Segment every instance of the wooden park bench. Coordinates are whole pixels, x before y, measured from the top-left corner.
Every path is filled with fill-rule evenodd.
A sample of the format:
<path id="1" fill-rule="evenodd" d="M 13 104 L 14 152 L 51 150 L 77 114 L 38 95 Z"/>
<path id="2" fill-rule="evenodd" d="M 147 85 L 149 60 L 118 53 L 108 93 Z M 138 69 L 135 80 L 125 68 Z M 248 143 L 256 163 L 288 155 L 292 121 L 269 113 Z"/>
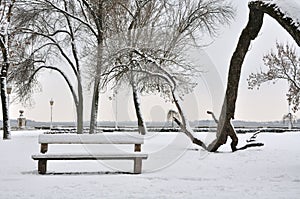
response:
<path id="1" fill-rule="evenodd" d="M 45 174 L 47 171 L 47 161 L 50 160 L 134 160 L 134 165 L 133 174 L 140 174 L 142 171 L 142 159 L 147 159 L 148 155 L 141 152 L 141 146 L 144 142 L 143 137 L 136 137 L 124 134 L 40 134 L 39 137 L 39 143 L 41 146 L 40 151 L 41 153 L 36 155 L 32 155 L 32 159 L 38 160 L 38 170 L 39 174 Z M 82 154 L 74 154 L 70 153 L 62 154 L 56 154 L 48 153 L 50 154 L 45 154 L 48 150 L 48 144 L 64 144 L 68 145 L 79 144 L 83 145 L 88 144 L 100 145 L 102 144 L 111 145 L 126 144 L 130 144 L 134 145 L 134 152 L 130 153 L 128 152 L 114 153 L 110 153 L 106 151 L 102 153 L 97 152 L 96 154 L 92 153 Z"/>

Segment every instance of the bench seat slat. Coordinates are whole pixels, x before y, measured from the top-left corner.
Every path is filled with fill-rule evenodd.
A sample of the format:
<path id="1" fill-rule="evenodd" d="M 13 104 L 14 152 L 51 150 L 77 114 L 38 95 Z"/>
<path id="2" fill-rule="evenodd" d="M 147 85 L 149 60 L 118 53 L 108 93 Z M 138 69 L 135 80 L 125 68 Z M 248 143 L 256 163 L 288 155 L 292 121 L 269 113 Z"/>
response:
<path id="1" fill-rule="evenodd" d="M 132 160 L 136 158 L 138 158 L 147 159 L 148 155 L 147 154 L 137 153 L 135 154 L 42 154 L 32 155 L 32 159 L 37 160 Z"/>
<path id="2" fill-rule="evenodd" d="M 40 135 L 39 136 L 39 143 L 42 144 L 42 143 L 47 144 L 143 144 L 145 139 L 141 136 L 133 135 L 132 136 L 119 134 L 42 134 Z"/>

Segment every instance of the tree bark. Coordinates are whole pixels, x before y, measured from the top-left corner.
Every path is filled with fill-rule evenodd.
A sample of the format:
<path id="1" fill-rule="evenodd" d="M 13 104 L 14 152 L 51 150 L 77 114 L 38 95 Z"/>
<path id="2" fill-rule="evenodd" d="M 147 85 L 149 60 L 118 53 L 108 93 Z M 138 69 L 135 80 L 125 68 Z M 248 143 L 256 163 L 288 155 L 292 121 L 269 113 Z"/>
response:
<path id="1" fill-rule="evenodd" d="M 81 78 L 79 74 L 78 81 L 78 97 L 77 114 L 77 132 L 80 134 L 84 133 L 83 132 L 83 91 L 81 82 Z"/>
<path id="2" fill-rule="evenodd" d="M 99 97 L 100 87 L 101 77 L 103 53 L 103 42 L 104 42 L 103 38 L 101 37 L 103 39 L 99 39 L 98 41 L 97 54 L 97 62 L 95 78 L 94 82 L 94 86 L 92 102 L 91 114 L 90 127 L 90 134 L 94 134 L 97 128 L 97 121 L 99 105 Z"/>
<path id="3" fill-rule="evenodd" d="M 92 102 L 91 112 L 90 127 L 89 133 L 92 134 L 94 134 L 97 128 L 97 120 L 99 104 L 99 81 L 97 81 L 95 80 L 94 84 L 94 88 Z"/>
<path id="4" fill-rule="evenodd" d="M 3 123 L 3 140 L 11 139 L 10 126 L 9 111 L 8 107 L 9 107 L 7 94 L 6 91 L 6 77 L 1 77 L 0 81 L 1 87 L 1 99 L 2 105 Z"/>
<path id="5" fill-rule="evenodd" d="M 219 147 L 227 142 L 228 135 L 232 140 L 231 147 L 233 152 L 237 150 L 238 138 L 234 129 L 231 123 L 231 119 L 234 119 L 235 108 L 237 97 L 241 71 L 242 65 L 247 52 L 248 52 L 251 41 L 256 38 L 262 26 L 263 22 L 264 13 L 256 8 L 249 6 L 250 9 L 249 20 L 247 25 L 240 36 L 239 41 L 230 63 L 230 67 L 228 77 L 227 88 L 224 101 L 221 112 L 217 129 L 217 133 L 216 138 L 208 147 L 209 151 L 213 152 L 217 151 Z"/>
<path id="6" fill-rule="evenodd" d="M 2 104 L 3 124 L 3 138 L 4 140 L 11 139 L 10 128 L 9 109 L 8 110 L 9 104 L 7 94 L 7 78 L 8 70 L 10 65 L 9 61 L 8 44 L 8 35 L 7 35 L 2 39 L 1 37 L 0 42 L 0 46 L 2 54 L 2 64 L 0 77 L 1 100 Z"/>
<path id="7" fill-rule="evenodd" d="M 2 111 L 3 117 L 3 138 L 4 140 L 9 139 L 11 138 L 10 129 L 9 111 L 8 109 L 9 105 L 9 101 L 7 97 L 7 86 L 6 88 L 8 70 L 10 66 L 10 62 L 9 47 L 10 44 L 9 39 L 10 38 L 9 33 L 9 29 L 12 13 L 13 8 L 15 1 L 9 1 L 7 2 L 1 2 L 1 22 L 0 26 L 1 30 L 0 43 L 0 48 L 2 57 L 1 62 L 0 86 L 1 92 Z"/>
<path id="8" fill-rule="evenodd" d="M 136 114 L 138 122 L 138 128 L 139 134 L 144 135 L 148 134 L 147 133 L 147 128 L 144 120 L 142 114 L 140 106 L 140 101 L 138 93 L 136 86 L 136 84 L 135 86 L 133 82 L 132 86 L 133 98 Z"/>

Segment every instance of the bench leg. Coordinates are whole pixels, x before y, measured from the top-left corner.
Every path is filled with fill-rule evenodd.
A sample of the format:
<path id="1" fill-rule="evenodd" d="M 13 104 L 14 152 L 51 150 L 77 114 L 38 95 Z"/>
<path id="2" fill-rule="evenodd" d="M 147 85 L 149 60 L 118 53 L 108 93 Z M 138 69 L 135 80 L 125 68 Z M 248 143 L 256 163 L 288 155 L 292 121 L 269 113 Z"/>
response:
<path id="1" fill-rule="evenodd" d="M 142 158 L 135 158 L 134 161 L 134 174 L 141 174 L 142 170 Z"/>
<path id="2" fill-rule="evenodd" d="M 134 151 L 137 152 L 141 152 L 141 144 L 135 144 L 134 147 Z"/>
<path id="3" fill-rule="evenodd" d="M 45 174 L 47 170 L 47 160 L 38 160 L 38 173 L 41 174 Z"/>
<path id="4" fill-rule="evenodd" d="M 42 143 L 41 146 L 41 153 L 43 153 L 43 154 L 47 152 L 48 150 L 48 144 L 46 144 Z"/>

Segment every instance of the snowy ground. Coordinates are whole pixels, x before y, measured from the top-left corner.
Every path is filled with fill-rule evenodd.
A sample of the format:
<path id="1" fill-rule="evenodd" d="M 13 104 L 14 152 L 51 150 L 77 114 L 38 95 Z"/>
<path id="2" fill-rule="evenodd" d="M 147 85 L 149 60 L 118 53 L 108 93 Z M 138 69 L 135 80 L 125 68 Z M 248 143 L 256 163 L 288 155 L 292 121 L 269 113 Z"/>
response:
<path id="1" fill-rule="evenodd" d="M 10 141 L 0 141 L 0 199 L 13 198 L 56 198 L 140 198 L 238 198 L 299 198 L 300 192 L 300 133 L 268 134 L 259 134 L 258 140 L 265 143 L 264 147 L 229 153 L 228 146 L 221 148 L 219 153 L 213 153 L 209 154 L 191 145 L 185 136 L 177 133 L 153 134 L 147 137 L 142 151 L 149 153 L 149 159 L 143 162 L 143 175 L 132 175 L 116 172 L 114 170 L 121 170 L 129 172 L 132 170 L 132 161 L 49 161 L 48 170 L 50 174 L 42 176 L 37 174 L 37 163 L 30 158 L 32 154 L 38 153 L 39 149 L 37 139 L 39 132 L 14 132 Z M 92 146 L 76 147 L 68 146 L 50 146 L 49 152 L 65 151 L 94 150 Z M 239 135 L 241 144 L 251 135 Z M 210 136 L 203 133 L 198 136 L 208 141 Z M 127 149 L 132 151 L 132 146 Z"/>

